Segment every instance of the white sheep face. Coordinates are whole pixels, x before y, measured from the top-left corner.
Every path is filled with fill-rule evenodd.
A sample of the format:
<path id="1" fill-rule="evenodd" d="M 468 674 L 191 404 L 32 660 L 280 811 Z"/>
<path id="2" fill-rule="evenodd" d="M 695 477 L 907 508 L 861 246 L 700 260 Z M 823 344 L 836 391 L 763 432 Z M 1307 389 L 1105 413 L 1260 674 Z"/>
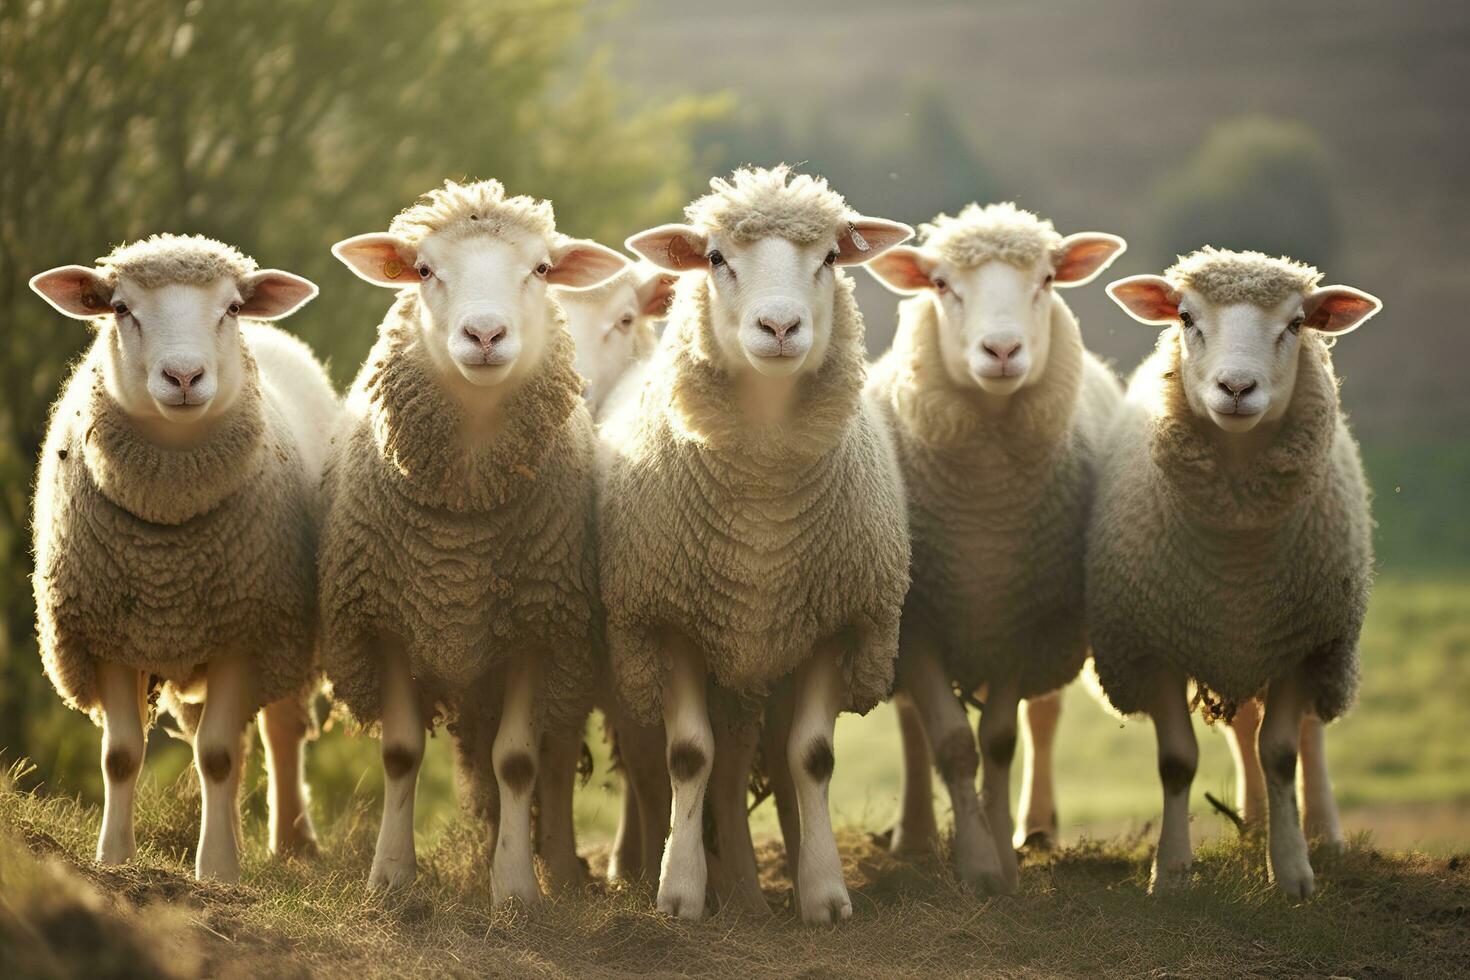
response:
<path id="1" fill-rule="evenodd" d="M 666 225 L 629 238 L 627 246 L 654 264 L 676 272 L 697 272 L 708 276 L 712 327 L 723 363 L 731 372 L 752 371 L 770 378 L 786 378 L 816 371 L 823 364 L 831 338 L 837 266 L 868 262 L 913 234 L 909 226 L 876 218 L 859 218 L 847 229 L 833 229 L 832 238 L 802 245 L 776 236 L 738 242 L 720 233 L 683 225 Z"/>
<path id="2" fill-rule="evenodd" d="M 1354 329 L 1382 308 L 1377 298 L 1345 286 L 1322 287 L 1303 295 L 1293 294 L 1268 307 L 1249 302 L 1213 303 L 1192 289 L 1175 289 L 1168 280 L 1155 276 L 1135 276 L 1110 284 L 1108 294 L 1133 317 L 1147 323 L 1179 325 L 1181 373 L 1187 400 L 1193 412 L 1229 433 L 1241 433 L 1282 418 L 1290 403 L 1295 386 L 1302 330 L 1341 334 Z"/>
<path id="3" fill-rule="evenodd" d="M 533 373 L 547 348 L 555 325 L 548 287 L 555 284 L 579 289 L 596 285 L 626 266 L 625 258 L 593 242 L 560 238 L 552 241 L 533 233 L 509 231 L 496 234 L 429 235 L 413 245 L 392 235 L 369 234 L 335 244 L 333 253 L 363 279 L 386 288 L 417 288 L 420 298 L 419 323 L 428 357 L 444 377 L 461 379 L 476 388 L 492 388 Z"/>
<path id="4" fill-rule="evenodd" d="M 1127 248 L 1122 239 L 1101 233 L 1084 233 L 1067 237 L 1055 251 L 1024 266 L 996 259 L 971 266 L 959 266 L 931 248 L 897 248 L 869 266 L 869 271 L 892 290 L 906 295 L 927 294 L 934 305 L 938 326 L 938 342 L 946 374 L 956 384 L 1004 397 L 1037 382 L 1044 374 L 1050 351 L 1053 311 L 1058 301 L 1053 288 L 1077 286 L 1089 282 Z"/>
<path id="5" fill-rule="evenodd" d="M 587 381 L 584 396 L 595 413 L 629 368 L 651 352 L 652 320 L 665 314 L 675 277 L 668 273 L 652 272 L 646 274 L 620 277 L 611 287 L 598 290 L 555 290 L 556 297 L 566 311 L 568 328 L 576 345 L 576 369 Z"/>
<path id="6" fill-rule="evenodd" d="M 274 269 L 255 273 L 241 283 L 226 277 L 202 285 L 170 283 L 149 288 L 122 276 L 114 284 L 92 269 L 68 265 L 33 278 L 31 286 L 59 310 L 80 320 L 98 318 L 104 342 L 103 372 L 106 390 L 131 417 L 177 435 L 225 414 L 236 402 L 246 380 L 239 322 L 242 318 L 277 319 L 286 316 L 316 295 L 316 287 L 306 280 Z"/>

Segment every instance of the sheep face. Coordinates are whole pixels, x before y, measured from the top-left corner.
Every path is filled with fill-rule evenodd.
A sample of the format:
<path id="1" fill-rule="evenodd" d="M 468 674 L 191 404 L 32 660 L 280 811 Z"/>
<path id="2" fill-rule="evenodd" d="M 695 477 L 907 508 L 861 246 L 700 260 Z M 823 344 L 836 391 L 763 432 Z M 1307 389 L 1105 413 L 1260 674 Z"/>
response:
<path id="1" fill-rule="evenodd" d="M 555 238 L 509 229 L 493 234 L 431 234 L 413 243 L 391 235 L 363 235 L 335 244 L 333 253 L 363 279 L 380 286 L 417 289 L 425 351 L 445 377 L 457 377 L 475 387 L 488 388 L 528 375 L 540 362 L 556 323 L 547 286 L 592 287 L 624 268 L 627 260 L 595 242 Z"/>
<path id="2" fill-rule="evenodd" d="M 870 265 L 869 270 L 888 287 L 902 294 L 927 294 L 934 305 L 939 328 L 938 340 L 945 371 L 954 383 L 1004 397 L 1042 378 L 1049 355 L 1056 287 L 1078 286 L 1090 281 L 1127 248 L 1122 239 L 1101 233 L 1082 233 L 1063 239 L 1058 247 L 1023 265 L 997 258 L 970 265 L 955 261 L 942 250 L 926 247 L 898 247 Z"/>
<path id="3" fill-rule="evenodd" d="M 647 321 L 665 314 L 676 277 L 669 273 L 653 270 L 632 270 L 597 288 L 585 290 L 556 290 L 556 296 L 567 314 L 567 324 L 576 346 L 576 369 L 588 381 L 584 396 L 595 411 L 631 365 L 648 354 L 652 329 Z"/>
<path id="4" fill-rule="evenodd" d="M 708 277 L 712 327 L 723 363 L 731 371 L 751 370 L 766 377 L 792 377 L 821 368 L 830 342 L 838 265 L 866 263 L 913 234 L 909 226 L 874 218 L 860 218 L 815 241 L 800 243 L 773 235 L 747 239 L 685 225 L 664 225 L 628 239 L 627 246 L 654 264 L 675 272 L 695 271 Z"/>
<path id="5" fill-rule="evenodd" d="M 1351 331 L 1382 308 L 1377 298 L 1348 287 L 1332 286 L 1291 293 L 1266 306 L 1252 301 L 1216 302 L 1192 288 L 1178 287 L 1161 276 L 1135 276 L 1110 284 L 1108 294 L 1133 317 L 1147 323 L 1177 325 L 1180 333 L 1180 364 L 1185 393 L 1192 411 L 1227 432 L 1245 432 L 1280 418 L 1288 409 L 1295 386 L 1302 329 L 1338 334 Z"/>
<path id="6" fill-rule="evenodd" d="M 180 435 L 229 411 L 246 381 L 245 360 L 239 328 L 240 319 L 276 319 L 286 316 L 316 295 L 316 286 L 304 279 L 278 270 L 257 271 L 238 280 L 226 277 L 200 283 L 167 282 L 144 284 L 124 276 L 109 276 L 81 266 L 67 266 L 44 273 L 31 281 L 32 288 L 69 317 L 96 320 L 104 346 L 103 368 L 105 389 L 130 416 L 146 424 L 155 423 L 170 436 Z"/>

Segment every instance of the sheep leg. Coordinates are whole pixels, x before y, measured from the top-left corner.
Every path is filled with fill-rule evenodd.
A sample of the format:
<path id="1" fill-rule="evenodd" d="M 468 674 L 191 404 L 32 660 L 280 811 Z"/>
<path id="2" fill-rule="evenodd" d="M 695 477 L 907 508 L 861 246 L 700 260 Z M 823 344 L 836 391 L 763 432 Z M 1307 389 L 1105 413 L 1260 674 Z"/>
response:
<path id="1" fill-rule="evenodd" d="M 1314 877 L 1299 816 L 1296 793 L 1298 751 L 1306 705 L 1301 679 L 1293 675 L 1273 681 L 1267 691 L 1264 714 L 1258 739 L 1259 751 L 1266 777 L 1268 810 L 1268 867 L 1271 878 L 1287 896 L 1298 899 L 1310 897 L 1314 890 Z"/>
<path id="2" fill-rule="evenodd" d="M 831 643 L 819 645 L 809 660 L 795 672 L 794 699 L 791 729 L 786 748 L 788 765 L 795 785 L 800 823 L 800 841 L 797 898 L 803 920 L 809 924 L 829 924 L 850 918 L 852 910 L 830 817 L 829 788 L 834 765 L 833 737 L 836 718 L 841 706 L 843 686 L 837 651 Z"/>
<path id="3" fill-rule="evenodd" d="M 776 693 L 768 702 L 763 732 L 764 762 L 782 834 L 787 873 L 795 887 L 798 877 L 801 826 L 796 797 L 796 789 L 787 760 L 787 747 L 789 743 L 792 718 L 792 703 L 789 690 Z"/>
<path id="4" fill-rule="evenodd" d="M 714 741 L 707 710 L 706 671 L 703 659 L 683 638 L 670 642 L 668 649 L 668 669 L 663 680 L 662 700 L 671 788 L 670 835 L 664 847 L 657 902 L 660 912 L 696 921 L 704 914 L 708 870 L 703 840 L 703 811 L 707 786 L 711 770 Z"/>
<path id="5" fill-rule="evenodd" d="M 1150 889 L 1151 893 L 1161 893 L 1180 888 L 1187 884 L 1192 860 L 1192 846 L 1189 834 L 1189 793 L 1198 764 L 1198 748 L 1186 695 L 1187 681 L 1183 674 L 1171 669 L 1161 669 L 1155 674 L 1148 712 L 1155 727 L 1158 749 L 1158 768 L 1163 790 L 1163 814 L 1159 842 L 1152 871 Z"/>
<path id="6" fill-rule="evenodd" d="M 623 847 L 614 851 L 617 861 L 616 872 L 609 875 L 630 882 L 645 877 L 653 877 L 668 834 L 671 799 L 670 777 L 665 760 L 666 740 L 661 726 L 639 724 L 626 717 L 614 715 L 624 778 L 624 820 L 628 827 Z"/>
<path id="7" fill-rule="evenodd" d="M 1324 723 L 1314 714 L 1309 713 L 1303 716 L 1300 741 L 1301 759 L 1300 794 L 1302 799 L 1304 832 L 1308 838 L 1333 848 L 1341 847 L 1343 838 L 1338 811 L 1327 765 Z"/>
<path id="8" fill-rule="evenodd" d="M 1263 826 L 1265 813 L 1266 781 L 1257 750 L 1258 733 L 1261 725 L 1261 704 L 1256 698 L 1240 704 L 1228 727 L 1227 738 L 1235 762 L 1236 778 L 1236 802 L 1242 809 L 1242 815 L 1249 828 L 1258 829 Z"/>
<path id="9" fill-rule="evenodd" d="M 917 857 L 933 854 L 938 850 L 939 836 L 933 800 L 932 770 L 933 758 L 920 714 L 911 697 L 906 692 L 896 692 L 894 702 L 897 712 L 903 755 L 900 796 L 901 802 L 900 814 L 893 829 L 889 850 L 895 855 Z"/>
<path id="10" fill-rule="evenodd" d="M 980 763 L 975 740 L 960 702 L 956 699 L 936 654 L 911 638 L 899 661 L 899 684 L 912 697 L 933 750 L 936 769 L 946 786 L 951 802 L 954 824 L 953 856 L 962 881 L 979 895 L 1009 892 L 988 820 L 976 790 L 976 778 Z"/>
<path id="11" fill-rule="evenodd" d="M 309 706 L 296 696 L 270 703 L 259 714 L 258 721 L 268 773 L 268 798 L 270 818 L 270 849 L 277 856 L 314 856 L 319 850 L 309 811 L 309 792 L 305 782 L 303 758 L 306 736 L 310 727 Z"/>
<path id="12" fill-rule="evenodd" d="M 196 856 L 196 878 L 235 883 L 239 881 L 239 789 L 243 768 L 253 686 L 248 661 L 243 656 L 221 656 L 211 661 L 206 668 L 206 692 L 204 708 L 195 742 L 195 760 L 201 783 L 201 830 Z"/>
<path id="13" fill-rule="evenodd" d="M 119 664 L 99 661 L 95 664 L 96 677 L 103 724 L 101 760 L 104 777 L 105 797 L 102 825 L 96 852 L 97 861 L 105 866 L 123 863 L 135 856 L 134 807 L 135 790 L 146 749 L 146 736 L 142 720 L 147 691 L 146 677 L 139 671 Z"/>
<path id="14" fill-rule="evenodd" d="M 761 889 L 750 830 L 747 803 L 749 780 L 759 736 L 756 726 L 747 725 L 717 732 L 714 741 L 714 756 L 708 792 L 714 818 L 716 839 L 725 892 L 721 897 L 747 913 L 765 916 L 771 913 Z"/>
<path id="15" fill-rule="evenodd" d="M 515 899 L 529 906 L 540 899 L 540 890 L 534 870 L 531 809 L 537 773 L 537 740 L 533 714 L 537 680 L 534 660 L 527 658 L 514 662 L 509 668 L 500 723 L 493 743 L 492 756 L 500 804 L 491 877 L 493 904 L 499 906 Z"/>
<path id="16" fill-rule="evenodd" d="M 578 890 L 587 883 L 587 872 L 576 852 L 573 807 L 573 801 L 577 762 L 582 745 L 582 729 L 568 732 L 548 734 L 543 740 L 540 771 L 536 783 L 536 795 L 539 805 L 537 828 L 537 847 L 547 874 L 549 887 L 555 890 Z"/>
<path id="17" fill-rule="evenodd" d="M 643 866 L 641 849 L 642 839 L 642 822 L 636 793 L 633 788 L 631 777 L 625 771 L 619 819 L 609 857 L 608 872 L 609 881 L 635 882 L 642 876 Z"/>
<path id="18" fill-rule="evenodd" d="M 986 703 L 978 725 L 978 738 L 982 759 L 982 798 L 1004 881 L 1010 891 L 1018 885 L 1019 870 L 1016 852 L 1012 844 L 1014 825 L 1009 795 L 1011 770 L 1017 739 L 1017 719 L 1020 699 L 1018 680 L 990 683 Z"/>
<path id="19" fill-rule="evenodd" d="M 384 794 L 383 815 L 368 884 L 370 889 L 389 889 L 407 886 L 416 878 L 416 858 L 414 842 L 414 808 L 417 779 L 425 748 L 425 725 L 419 693 L 405 660 L 399 655 L 384 656 L 381 671 L 382 736 L 381 751 L 384 773 Z"/>
<path id="20" fill-rule="evenodd" d="M 1042 696 L 1025 700 L 1023 710 L 1026 724 L 1023 728 L 1023 772 L 1017 832 L 1013 841 L 1014 846 L 1046 850 L 1056 845 L 1059 835 L 1053 772 L 1053 750 L 1062 707 L 1062 693 L 1061 689 Z"/>

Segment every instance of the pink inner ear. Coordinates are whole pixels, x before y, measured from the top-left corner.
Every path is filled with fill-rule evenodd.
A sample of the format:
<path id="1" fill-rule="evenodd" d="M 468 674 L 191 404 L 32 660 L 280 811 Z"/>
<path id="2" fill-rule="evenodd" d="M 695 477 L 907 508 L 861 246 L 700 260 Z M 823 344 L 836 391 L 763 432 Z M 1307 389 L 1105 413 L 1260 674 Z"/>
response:
<path id="1" fill-rule="evenodd" d="M 670 275 L 657 275 L 642 290 L 640 314 L 647 316 L 661 317 L 665 315 L 672 297 L 677 277 Z"/>
<path id="2" fill-rule="evenodd" d="M 622 270 L 627 264 L 623 258 L 608 250 L 586 247 L 577 247 L 570 250 L 557 260 L 546 277 L 547 282 L 556 285 L 572 287 L 587 287 L 601 282 Z"/>
<path id="3" fill-rule="evenodd" d="M 1055 268 L 1055 281 L 1062 283 L 1074 282 L 1086 279 L 1102 267 L 1119 248 L 1117 243 L 1107 239 L 1086 239 L 1072 244 L 1063 255 L 1058 258 Z"/>
<path id="4" fill-rule="evenodd" d="M 418 278 L 413 269 L 413 264 L 407 256 L 402 255 L 393 242 L 381 239 L 355 242 L 339 249 L 339 256 L 366 278 L 375 282 L 390 284 L 417 282 Z"/>
<path id="5" fill-rule="evenodd" d="M 1365 297 L 1345 292 L 1331 292 L 1323 298 L 1308 317 L 1305 326 L 1329 333 L 1341 332 L 1353 326 L 1376 311 L 1376 304 Z"/>
<path id="6" fill-rule="evenodd" d="M 885 282 L 897 289 L 910 292 L 930 288 L 932 281 L 918 259 L 917 253 L 911 249 L 900 248 L 888 252 L 873 260 L 867 267 Z"/>
<path id="7" fill-rule="evenodd" d="M 261 319 L 275 319 L 293 311 L 316 294 L 311 282 L 291 276 L 275 274 L 261 277 L 254 283 L 251 295 L 242 306 L 240 313 L 243 317 Z"/>
<path id="8" fill-rule="evenodd" d="M 34 288 L 54 304 L 71 316 L 86 318 L 107 312 L 109 308 L 109 290 L 106 284 L 89 269 L 79 266 L 62 268 L 39 276 L 33 282 Z"/>
<path id="9" fill-rule="evenodd" d="M 874 260 L 882 253 L 912 236 L 912 229 L 896 223 L 873 220 L 859 220 L 854 222 L 838 236 L 838 253 L 836 264 L 842 265 L 867 263 Z"/>
<path id="10" fill-rule="evenodd" d="M 1109 294 L 1135 317 L 1148 322 L 1156 322 L 1177 319 L 1179 314 L 1178 302 L 1172 289 L 1162 282 L 1149 280 L 1134 282 L 1123 280 L 1112 285 L 1109 289 Z"/>

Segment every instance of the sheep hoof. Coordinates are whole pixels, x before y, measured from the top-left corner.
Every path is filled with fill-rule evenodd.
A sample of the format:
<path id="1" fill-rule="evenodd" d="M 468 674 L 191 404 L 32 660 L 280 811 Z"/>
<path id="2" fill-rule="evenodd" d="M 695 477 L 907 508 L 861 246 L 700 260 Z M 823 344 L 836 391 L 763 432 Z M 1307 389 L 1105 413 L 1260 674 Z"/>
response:
<path id="1" fill-rule="evenodd" d="M 492 906 L 498 909 L 515 904 L 527 909 L 533 908 L 540 903 L 542 897 L 538 887 L 521 887 L 513 888 L 492 884 Z"/>
<path id="2" fill-rule="evenodd" d="M 1044 829 L 1035 829 L 1026 834 L 1022 840 L 1017 843 L 1017 849 L 1024 854 L 1045 853 L 1053 851 L 1057 846 L 1051 831 Z"/>
<path id="3" fill-rule="evenodd" d="M 683 894 L 677 889 L 660 886 L 657 905 L 660 912 L 675 918 L 680 918 L 690 921 L 699 921 L 704 915 L 704 896 L 691 890 Z"/>
<path id="4" fill-rule="evenodd" d="M 1009 882 L 999 870 L 991 871 L 973 871 L 962 873 L 962 881 L 969 890 L 979 897 L 1002 896 L 1015 894 L 1017 883 Z"/>
<path id="5" fill-rule="evenodd" d="M 850 918 L 852 914 L 851 901 L 844 885 L 839 883 L 835 889 L 829 890 L 814 888 L 803 893 L 800 897 L 803 921 L 809 925 L 833 925 Z"/>
<path id="6" fill-rule="evenodd" d="M 1280 891 L 1287 897 L 1294 900 L 1310 899 L 1315 890 L 1315 878 L 1314 873 L 1307 859 L 1303 855 L 1291 860 L 1272 861 L 1270 869 L 1272 879 Z"/>
<path id="7" fill-rule="evenodd" d="M 368 887 L 370 891 L 391 891 L 407 887 L 413 883 L 416 877 L 416 863 L 411 861 L 407 863 L 393 862 L 375 863 L 369 876 Z"/>
<path id="8" fill-rule="evenodd" d="M 1189 866 L 1162 867 L 1155 865 L 1151 879 L 1149 890 L 1150 895 L 1161 895 L 1177 893 L 1187 890 L 1191 884 L 1191 875 Z"/>

